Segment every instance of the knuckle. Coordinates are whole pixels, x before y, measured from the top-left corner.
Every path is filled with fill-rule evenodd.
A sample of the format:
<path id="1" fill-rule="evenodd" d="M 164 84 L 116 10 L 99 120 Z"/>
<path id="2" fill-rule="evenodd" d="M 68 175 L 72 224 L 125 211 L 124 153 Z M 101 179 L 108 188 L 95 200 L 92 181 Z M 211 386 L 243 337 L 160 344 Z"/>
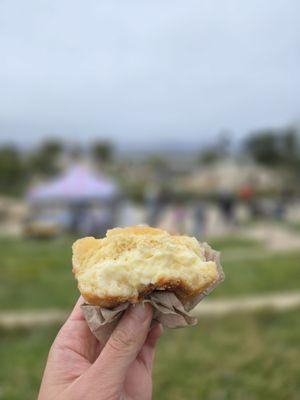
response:
<path id="1" fill-rule="evenodd" d="M 113 333 L 112 338 L 108 343 L 114 352 L 124 352 L 129 351 L 132 347 L 134 345 L 135 341 L 133 337 L 130 332 L 123 329 L 118 329 Z"/>

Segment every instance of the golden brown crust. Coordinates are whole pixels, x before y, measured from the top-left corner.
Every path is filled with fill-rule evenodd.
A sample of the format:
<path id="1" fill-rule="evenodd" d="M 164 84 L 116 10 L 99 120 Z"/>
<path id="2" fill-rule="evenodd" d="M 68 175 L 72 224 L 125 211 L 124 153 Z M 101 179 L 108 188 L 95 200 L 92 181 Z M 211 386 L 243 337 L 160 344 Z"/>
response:
<path id="1" fill-rule="evenodd" d="M 110 237 L 114 235 L 123 234 L 146 235 L 160 235 L 165 233 L 164 231 L 158 228 L 155 228 L 147 226 L 139 225 L 135 225 L 137 226 L 133 226 L 122 228 L 117 228 L 111 229 L 107 231 L 107 237 Z"/>
<path id="2" fill-rule="evenodd" d="M 140 301 L 146 297 L 154 291 L 165 290 L 174 292 L 181 302 L 184 304 L 187 302 L 197 294 L 199 293 L 199 290 L 195 291 L 191 291 L 189 287 L 184 284 L 181 280 L 160 280 L 154 286 L 153 284 L 145 286 L 138 296 L 133 297 L 129 298 L 115 297 L 110 296 L 102 297 L 95 296 L 90 293 L 86 293 L 82 292 L 82 295 L 89 304 L 106 308 L 114 308 L 122 303 L 127 302 L 134 304 Z M 209 283 L 201 288 L 201 292 L 205 291 L 205 289 L 212 283 Z"/>

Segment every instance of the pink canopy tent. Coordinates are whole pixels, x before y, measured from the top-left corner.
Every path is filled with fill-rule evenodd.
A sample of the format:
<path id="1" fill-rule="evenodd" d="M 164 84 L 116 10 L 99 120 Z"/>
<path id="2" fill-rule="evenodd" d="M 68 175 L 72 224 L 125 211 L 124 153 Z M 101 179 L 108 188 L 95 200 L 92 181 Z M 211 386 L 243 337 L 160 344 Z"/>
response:
<path id="1" fill-rule="evenodd" d="M 43 183 L 31 188 L 28 193 L 28 200 L 32 202 L 46 202 L 57 201 L 74 203 L 74 202 L 97 201 L 108 201 L 118 196 L 118 190 L 117 185 L 104 176 L 97 174 L 88 167 L 81 165 L 73 165 L 66 170 L 62 175 L 57 178 L 45 183 Z"/>

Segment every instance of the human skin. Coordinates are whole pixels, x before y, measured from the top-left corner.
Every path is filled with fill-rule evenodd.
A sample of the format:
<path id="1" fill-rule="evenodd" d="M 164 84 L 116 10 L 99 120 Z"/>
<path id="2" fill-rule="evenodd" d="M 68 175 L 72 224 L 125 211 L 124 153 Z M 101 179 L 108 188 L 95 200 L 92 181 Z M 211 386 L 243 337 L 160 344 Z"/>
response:
<path id="1" fill-rule="evenodd" d="M 131 306 L 126 312 L 113 332 L 107 343 L 103 346 L 94 336 L 87 325 L 80 308 L 84 299 L 80 298 L 68 319 L 59 332 L 50 350 L 40 389 L 38 400 L 138 400 L 147 400 L 152 398 L 152 369 L 156 344 L 162 333 L 162 327 L 157 322 L 151 327 L 152 311 L 150 304 Z"/>

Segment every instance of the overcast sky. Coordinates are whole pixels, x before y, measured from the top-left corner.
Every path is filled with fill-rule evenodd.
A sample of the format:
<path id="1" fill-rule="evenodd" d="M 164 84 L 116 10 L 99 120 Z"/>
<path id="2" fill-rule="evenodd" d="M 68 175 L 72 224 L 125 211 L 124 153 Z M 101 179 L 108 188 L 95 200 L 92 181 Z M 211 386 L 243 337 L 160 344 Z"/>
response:
<path id="1" fill-rule="evenodd" d="M 164 0 L 118 0 L 42 0 L 0 0 L 0 133 L 2 142 L 12 139 L 24 143 L 33 142 L 51 134 L 68 138 L 76 136 L 83 141 L 96 137 L 110 138 L 122 144 L 168 141 L 188 143 L 200 142 L 224 129 L 232 130 L 237 137 L 259 127 L 280 126 L 300 120 L 300 0 Z"/>

